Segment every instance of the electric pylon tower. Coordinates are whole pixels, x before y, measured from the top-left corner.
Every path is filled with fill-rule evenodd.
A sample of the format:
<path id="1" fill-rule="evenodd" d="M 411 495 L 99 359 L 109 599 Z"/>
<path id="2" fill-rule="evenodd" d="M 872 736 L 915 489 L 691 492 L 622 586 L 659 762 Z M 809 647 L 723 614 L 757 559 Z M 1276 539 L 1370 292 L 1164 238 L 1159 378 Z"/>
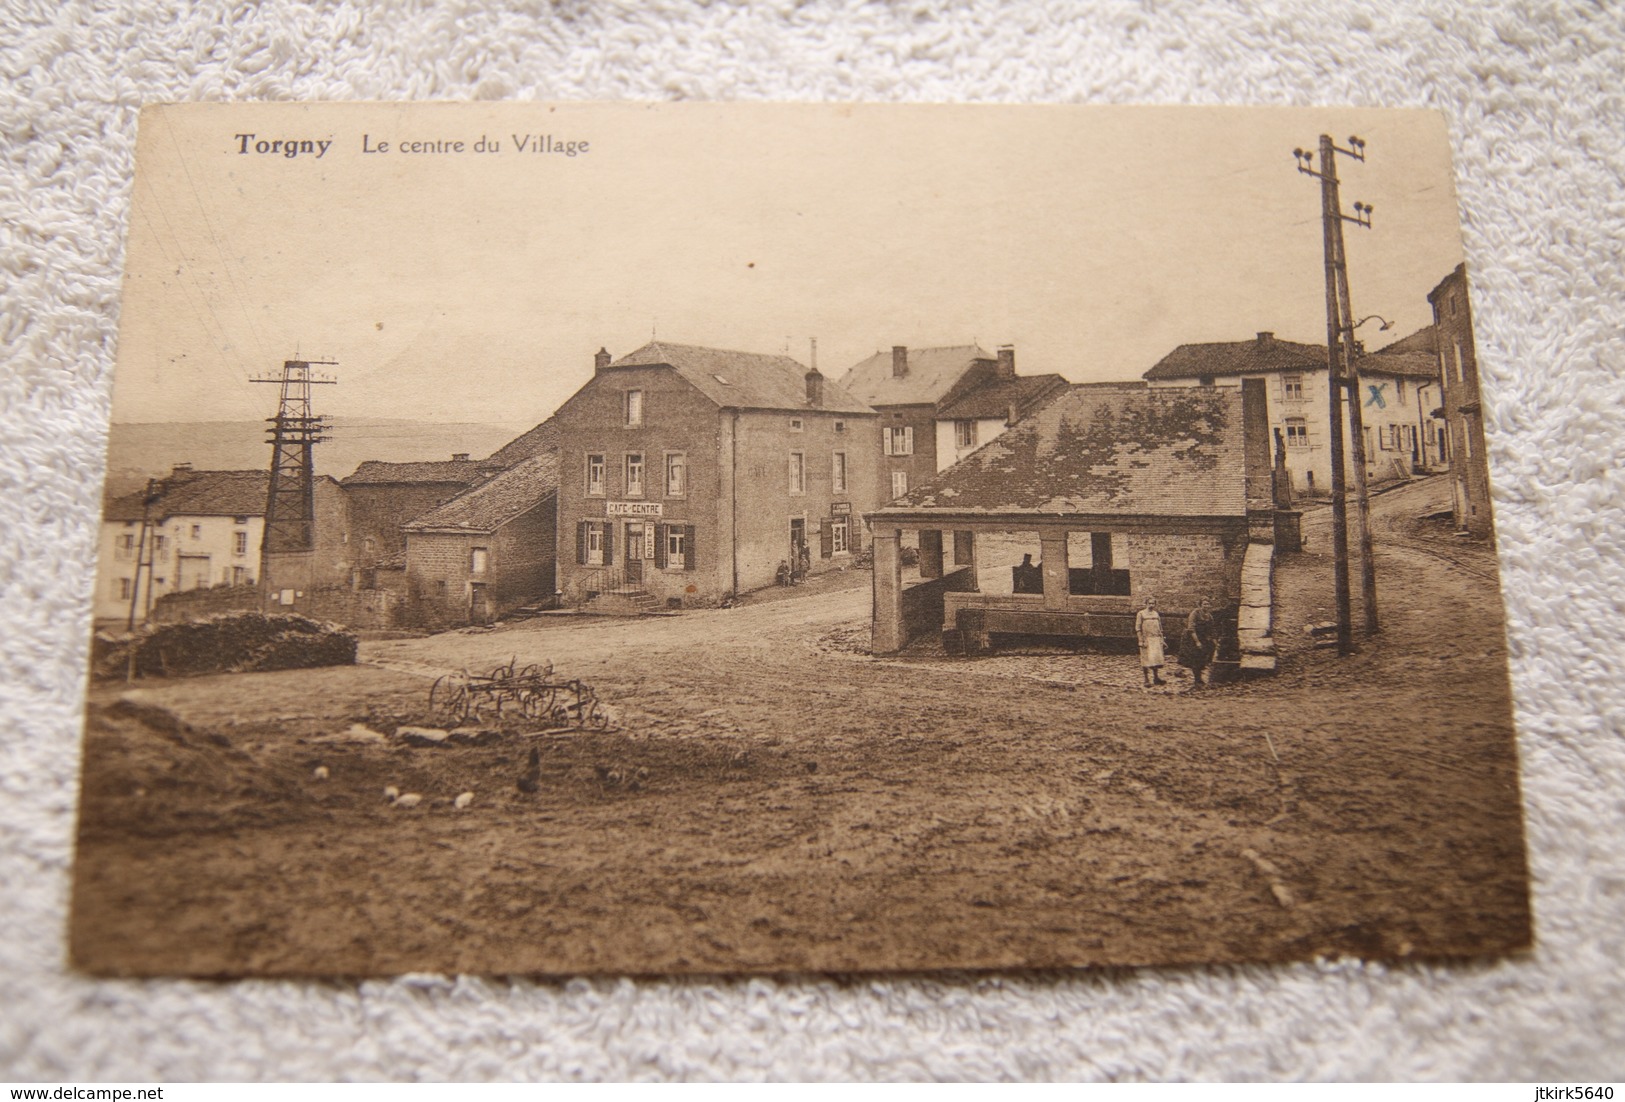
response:
<path id="1" fill-rule="evenodd" d="M 326 419 L 311 412 L 311 386 L 336 384 L 334 377 L 312 373 L 312 365 L 337 366 L 335 361 L 286 360 L 280 376 L 252 377 L 254 383 L 280 385 L 280 401 L 277 416 L 268 419 L 268 441 L 273 448 L 261 554 L 261 584 L 269 584 L 271 557 L 315 551 L 315 529 L 313 445 L 325 440 Z"/>

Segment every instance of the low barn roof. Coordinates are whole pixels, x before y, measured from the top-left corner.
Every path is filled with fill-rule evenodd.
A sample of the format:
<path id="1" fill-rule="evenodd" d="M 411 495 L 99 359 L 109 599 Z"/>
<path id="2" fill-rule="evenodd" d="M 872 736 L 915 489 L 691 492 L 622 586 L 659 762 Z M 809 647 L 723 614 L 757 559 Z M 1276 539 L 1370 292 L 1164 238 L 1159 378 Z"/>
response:
<path id="1" fill-rule="evenodd" d="M 457 460 L 414 462 L 392 462 L 369 460 L 361 463 L 354 472 L 341 481 L 346 486 L 388 484 L 468 483 L 474 481 L 479 475 L 480 462 L 471 460 Z"/>
<path id="2" fill-rule="evenodd" d="M 1075 386 L 930 482 L 875 512 L 879 516 L 935 512 L 995 516 L 1105 516 L 1238 517 L 1246 514 L 1242 395 L 1238 387 L 1154 388 Z"/>
<path id="3" fill-rule="evenodd" d="M 805 377 L 809 368 L 789 357 L 660 342 L 652 342 L 614 361 L 613 367 L 668 365 L 720 408 L 796 410 L 816 409 L 839 413 L 870 414 L 875 412 L 827 377 L 823 389 L 823 401 L 818 407 L 809 406 Z"/>
<path id="4" fill-rule="evenodd" d="M 557 491 L 559 466 L 557 452 L 544 452 L 523 461 L 407 523 L 402 527 L 407 532 L 454 531 L 477 533 L 493 532 L 509 521 L 533 508 Z"/>
<path id="5" fill-rule="evenodd" d="M 850 368 L 841 379 L 841 385 L 854 395 L 872 405 L 936 404 L 978 360 L 995 360 L 994 356 L 974 345 L 907 349 L 907 374 L 900 377 L 893 374 L 893 354 L 891 350 L 880 351 Z"/>

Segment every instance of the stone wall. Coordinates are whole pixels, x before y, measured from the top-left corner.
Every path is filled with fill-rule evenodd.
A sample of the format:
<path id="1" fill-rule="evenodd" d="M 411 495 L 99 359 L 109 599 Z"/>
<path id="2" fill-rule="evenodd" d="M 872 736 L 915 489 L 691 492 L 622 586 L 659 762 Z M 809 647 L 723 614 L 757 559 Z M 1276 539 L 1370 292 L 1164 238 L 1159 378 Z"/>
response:
<path id="1" fill-rule="evenodd" d="M 1132 597 L 1136 604 L 1153 595 L 1164 608 L 1187 608 L 1199 597 L 1205 597 L 1215 604 L 1233 604 L 1239 596 L 1242 559 L 1246 549 L 1246 533 L 1239 532 L 1233 535 L 1197 533 L 1151 534 L 1125 533 L 1121 538 L 1127 549 L 1127 562 L 1116 564 L 1129 570 Z"/>

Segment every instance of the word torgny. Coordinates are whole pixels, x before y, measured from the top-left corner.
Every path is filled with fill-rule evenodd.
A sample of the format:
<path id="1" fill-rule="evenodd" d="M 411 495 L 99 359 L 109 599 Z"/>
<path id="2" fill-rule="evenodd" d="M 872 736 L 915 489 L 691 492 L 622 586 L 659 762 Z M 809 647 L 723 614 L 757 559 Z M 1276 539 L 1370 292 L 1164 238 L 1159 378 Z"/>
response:
<path id="1" fill-rule="evenodd" d="M 239 142 L 238 154 L 279 154 L 287 158 L 293 158 L 303 155 L 314 154 L 316 159 L 320 159 L 332 144 L 332 140 L 287 139 L 261 140 L 255 133 L 237 133 L 232 136 Z"/>

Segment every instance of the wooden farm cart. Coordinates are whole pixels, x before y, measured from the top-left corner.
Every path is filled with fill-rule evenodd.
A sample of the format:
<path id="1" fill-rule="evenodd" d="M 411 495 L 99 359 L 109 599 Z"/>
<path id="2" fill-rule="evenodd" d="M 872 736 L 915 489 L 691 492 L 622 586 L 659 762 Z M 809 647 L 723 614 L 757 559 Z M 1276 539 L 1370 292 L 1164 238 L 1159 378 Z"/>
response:
<path id="1" fill-rule="evenodd" d="M 556 678 L 551 662 L 518 666 L 515 659 L 484 674 L 472 674 L 465 670 L 440 676 L 431 687 L 429 701 L 431 709 L 453 720 L 468 723 L 483 716 L 500 717 L 505 709 L 553 727 L 606 728 L 609 716 L 592 687 L 578 679 Z"/>

